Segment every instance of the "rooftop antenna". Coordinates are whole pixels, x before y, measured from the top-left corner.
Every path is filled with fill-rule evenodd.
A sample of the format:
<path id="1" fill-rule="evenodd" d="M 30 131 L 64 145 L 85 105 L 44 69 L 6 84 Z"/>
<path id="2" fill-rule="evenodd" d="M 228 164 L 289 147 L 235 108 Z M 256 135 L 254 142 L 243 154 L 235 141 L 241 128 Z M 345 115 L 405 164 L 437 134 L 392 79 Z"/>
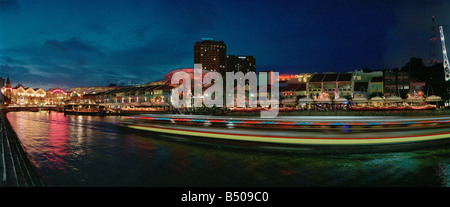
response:
<path id="1" fill-rule="evenodd" d="M 436 17 L 432 16 L 432 24 L 430 34 L 430 49 L 429 58 L 428 62 L 430 66 L 435 64 L 438 63 L 439 63 L 437 49 L 436 50 L 437 32 L 435 26 L 435 18 Z"/>

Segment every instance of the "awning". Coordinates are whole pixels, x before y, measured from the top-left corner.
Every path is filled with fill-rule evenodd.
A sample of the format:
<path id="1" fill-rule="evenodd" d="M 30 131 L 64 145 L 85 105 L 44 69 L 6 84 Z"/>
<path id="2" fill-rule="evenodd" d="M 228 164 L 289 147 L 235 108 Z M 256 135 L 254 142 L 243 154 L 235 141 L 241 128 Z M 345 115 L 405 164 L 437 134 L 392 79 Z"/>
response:
<path id="1" fill-rule="evenodd" d="M 362 97 L 356 97 L 358 98 L 354 98 L 353 97 L 352 102 L 362 103 L 360 102 L 366 102 L 370 101 L 366 98 Z"/>
<path id="2" fill-rule="evenodd" d="M 409 98 L 405 100 L 407 101 L 405 102 L 422 102 L 425 100 L 422 98 Z"/>
<path id="3" fill-rule="evenodd" d="M 349 101 L 347 99 L 343 98 L 340 98 L 332 100 L 336 103 L 343 103 Z"/>
<path id="4" fill-rule="evenodd" d="M 285 99 L 281 101 L 281 103 L 287 105 L 291 105 L 289 104 L 295 105 L 296 103 L 295 99 Z"/>
<path id="5" fill-rule="evenodd" d="M 331 103 L 332 102 L 331 99 L 327 98 L 329 99 L 320 99 L 314 100 L 318 103 Z"/>
<path id="6" fill-rule="evenodd" d="M 433 95 L 429 96 L 424 100 L 427 102 L 435 102 L 440 101 L 443 99 L 439 96 Z"/>
<path id="7" fill-rule="evenodd" d="M 383 98 L 378 96 L 374 97 L 369 100 L 372 102 L 382 102 L 383 100 Z"/>
<path id="8" fill-rule="evenodd" d="M 310 103 L 314 102 L 314 100 L 310 98 L 306 97 L 300 99 L 299 98 L 298 103 Z"/>
<path id="9" fill-rule="evenodd" d="M 170 105 L 166 102 L 161 102 L 153 104 L 153 106 L 168 106 Z"/>
<path id="10" fill-rule="evenodd" d="M 393 103 L 394 102 L 403 102 L 403 101 L 400 97 L 396 96 L 391 96 L 387 98 L 384 100 L 387 102 Z"/>
<path id="11" fill-rule="evenodd" d="M 140 106 L 151 106 L 151 103 L 149 102 L 142 102 L 141 101 Z"/>

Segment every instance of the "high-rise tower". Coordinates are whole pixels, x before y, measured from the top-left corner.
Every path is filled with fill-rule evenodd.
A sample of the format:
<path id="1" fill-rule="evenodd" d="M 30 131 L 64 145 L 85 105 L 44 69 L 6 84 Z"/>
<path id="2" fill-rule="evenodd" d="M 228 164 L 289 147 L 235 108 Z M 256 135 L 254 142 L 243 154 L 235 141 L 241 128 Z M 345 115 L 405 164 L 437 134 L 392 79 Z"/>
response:
<path id="1" fill-rule="evenodd" d="M 253 56 L 239 55 L 237 56 L 233 55 L 229 55 L 227 58 L 227 72 L 242 72 L 245 74 L 249 72 L 256 72 L 255 59 Z"/>
<path id="2" fill-rule="evenodd" d="M 435 25 L 435 19 L 433 15 L 432 17 L 432 24 L 430 34 L 430 47 L 428 64 L 431 65 L 438 63 L 439 63 L 438 56 L 437 48 L 436 47 L 437 35 L 437 31 Z"/>
<path id="3" fill-rule="evenodd" d="M 226 73 L 226 44 L 222 41 L 215 41 L 211 38 L 203 38 L 201 42 L 196 42 L 194 45 L 194 64 L 202 63 L 202 69 L 222 73 Z"/>

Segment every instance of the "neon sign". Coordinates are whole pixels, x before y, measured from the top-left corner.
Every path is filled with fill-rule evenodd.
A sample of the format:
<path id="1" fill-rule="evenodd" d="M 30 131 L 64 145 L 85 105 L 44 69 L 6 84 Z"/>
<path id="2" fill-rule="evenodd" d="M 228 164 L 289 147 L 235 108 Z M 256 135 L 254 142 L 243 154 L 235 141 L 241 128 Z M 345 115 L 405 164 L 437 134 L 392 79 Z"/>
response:
<path id="1" fill-rule="evenodd" d="M 311 74 L 295 74 L 297 75 L 289 74 L 281 74 L 283 75 L 279 75 L 279 80 L 288 80 L 296 78 L 297 79 L 302 82 L 307 82 L 308 78 L 312 76 Z"/>
<path id="2" fill-rule="evenodd" d="M 54 93 L 60 92 L 64 94 L 65 96 L 66 94 L 66 92 L 61 89 L 58 88 L 51 91 L 52 96 Z"/>

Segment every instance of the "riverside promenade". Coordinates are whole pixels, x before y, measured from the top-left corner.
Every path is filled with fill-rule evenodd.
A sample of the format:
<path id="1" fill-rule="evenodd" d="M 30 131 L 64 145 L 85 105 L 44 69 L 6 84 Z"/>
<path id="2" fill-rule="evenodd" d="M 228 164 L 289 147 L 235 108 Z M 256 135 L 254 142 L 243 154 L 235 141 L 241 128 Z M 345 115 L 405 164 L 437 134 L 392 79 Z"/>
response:
<path id="1" fill-rule="evenodd" d="M 19 140 L 6 117 L 6 113 L 2 110 L 0 112 L 0 180 L 0 187 L 42 187 L 46 186 L 40 176 L 36 173 L 36 169 L 31 163 Z"/>

